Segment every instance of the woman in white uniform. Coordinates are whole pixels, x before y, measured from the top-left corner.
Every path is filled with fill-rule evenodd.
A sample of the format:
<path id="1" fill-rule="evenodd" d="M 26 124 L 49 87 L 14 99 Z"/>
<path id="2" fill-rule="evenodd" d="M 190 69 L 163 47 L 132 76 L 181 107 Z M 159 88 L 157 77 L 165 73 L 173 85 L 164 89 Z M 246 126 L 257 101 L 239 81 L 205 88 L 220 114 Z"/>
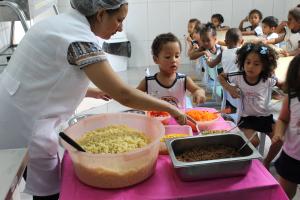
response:
<path id="1" fill-rule="evenodd" d="M 58 199 L 59 185 L 60 162 L 57 155 L 58 147 L 58 135 L 55 130 L 59 124 L 66 121 L 73 113 L 86 94 L 88 86 L 91 81 L 104 92 L 125 106 L 145 110 L 167 111 L 181 124 L 185 123 L 186 117 L 180 110 L 168 103 L 157 99 L 124 84 L 112 69 L 98 43 L 97 36 L 108 40 L 115 32 L 122 31 L 122 23 L 128 12 L 128 3 L 124 0 L 71 0 L 73 9 L 66 13 L 52 17 L 34 25 L 26 34 L 13 55 L 6 70 L 0 76 L 0 127 L 1 131 L 0 149 L 28 147 L 29 153 L 29 161 L 27 168 L 26 192 L 32 194 L 35 199 Z"/>

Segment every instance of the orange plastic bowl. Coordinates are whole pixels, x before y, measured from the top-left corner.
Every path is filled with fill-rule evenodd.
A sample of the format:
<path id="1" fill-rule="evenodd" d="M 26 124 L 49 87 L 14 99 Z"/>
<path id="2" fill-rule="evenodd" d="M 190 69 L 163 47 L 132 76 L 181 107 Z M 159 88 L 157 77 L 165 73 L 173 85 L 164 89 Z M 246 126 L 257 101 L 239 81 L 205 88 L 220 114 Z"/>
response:
<path id="1" fill-rule="evenodd" d="M 198 128 L 201 130 L 205 130 L 209 129 L 211 125 L 218 121 L 221 116 L 220 113 L 210 112 L 212 111 L 196 110 L 188 110 L 190 111 L 186 111 L 186 114 L 193 118 L 198 124 Z M 195 129 L 192 126 L 193 130 Z"/>
<path id="2" fill-rule="evenodd" d="M 169 123 L 170 118 L 171 120 L 171 116 L 168 112 L 158 111 L 147 111 L 147 116 L 154 118 L 160 121 L 165 125 L 168 125 Z"/>

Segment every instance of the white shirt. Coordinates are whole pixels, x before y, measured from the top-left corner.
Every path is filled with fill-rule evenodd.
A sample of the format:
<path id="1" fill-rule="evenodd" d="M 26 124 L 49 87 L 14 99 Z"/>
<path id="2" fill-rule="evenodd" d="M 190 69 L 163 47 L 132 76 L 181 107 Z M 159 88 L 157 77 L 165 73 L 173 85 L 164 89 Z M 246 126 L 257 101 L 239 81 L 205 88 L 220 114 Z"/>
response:
<path id="1" fill-rule="evenodd" d="M 229 72 L 239 71 L 239 70 L 236 63 L 236 50 L 237 52 L 238 48 L 233 48 L 231 49 L 224 49 L 222 53 L 222 57 L 221 61 L 223 69 L 225 73 L 231 73 Z"/>
<path id="2" fill-rule="evenodd" d="M 295 97 L 290 99 L 290 120 L 285 135 L 283 149 L 287 155 L 288 154 L 291 157 L 295 159 L 300 161 L 300 103 L 298 97 Z"/>
<path id="3" fill-rule="evenodd" d="M 271 110 L 270 112 L 269 107 L 270 99 L 271 99 L 272 87 L 276 85 L 276 80 L 272 78 L 268 78 L 264 83 L 261 79 L 257 84 L 252 85 L 246 82 L 243 75 L 238 75 L 234 76 L 230 76 L 229 79 L 230 82 L 235 84 L 241 91 L 241 106 L 239 109 L 242 117 L 251 116 L 267 116 L 271 114 Z"/>
<path id="4" fill-rule="evenodd" d="M 286 50 L 288 51 L 292 51 L 298 48 L 298 43 L 300 40 L 300 34 L 299 32 L 295 33 L 292 33 L 290 29 L 288 28 L 285 29 L 286 32 L 284 40 L 286 41 Z"/>
<path id="5" fill-rule="evenodd" d="M 265 35 L 266 40 L 268 40 L 275 39 L 279 37 L 277 33 L 274 32 L 268 35 Z M 279 47 L 279 44 L 275 44 L 276 47 Z"/>
<path id="6" fill-rule="evenodd" d="M 159 82 L 157 78 L 157 74 L 153 75 L 155 76 L 150 76 L 146 77 L 146 87 L 147 91 L 146 92 L 152 96 L 166 101 L 178 107 L 179 108 L 184 108 L 185 106 L 185 102 L 186 82 L 186 77 L 184 74 L 176 73 L 176 78 L 171 86 L 168 87 Z"/>
<path id="7" fill-rule="evenodd" d="M 257 27 L 253 29 L 253 26 L 249 26 L 244 29 L 247 31 L 254 31 L 256 36 L 262 36 L 263 34 L 262 28 L 259 24 Z"/>

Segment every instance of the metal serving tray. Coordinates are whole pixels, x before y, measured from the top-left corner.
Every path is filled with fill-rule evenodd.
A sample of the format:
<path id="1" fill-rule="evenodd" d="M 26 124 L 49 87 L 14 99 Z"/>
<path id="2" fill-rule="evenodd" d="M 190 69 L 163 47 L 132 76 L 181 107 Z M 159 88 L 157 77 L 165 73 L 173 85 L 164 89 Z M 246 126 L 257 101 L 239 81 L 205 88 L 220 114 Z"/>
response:
<path id="1" fill-rule="evenodd" d="M 227 133 L 225 134 L 218 134 L 202 136 L 195 136 L 183 138 L 170 139 L 166 141 L 166 144 L 175 170 L 179 177 L 184 181 L 193 181 L 203 179 L 207 179 L 233 176 L 244 175 L 247 173 L 252 163 L 252 159 L 261 159 L 261 156 L 251 143 L 247 144 L 240 152 L 242 156 L 240 157 L 211 160 L 191 162 L 182 162 L 176 159 L 176 156 L 184 151 L 200 145 L 221 144 L 225 145 L 239 149 L 247 140 L 245 136 L 237 133 Z"/>

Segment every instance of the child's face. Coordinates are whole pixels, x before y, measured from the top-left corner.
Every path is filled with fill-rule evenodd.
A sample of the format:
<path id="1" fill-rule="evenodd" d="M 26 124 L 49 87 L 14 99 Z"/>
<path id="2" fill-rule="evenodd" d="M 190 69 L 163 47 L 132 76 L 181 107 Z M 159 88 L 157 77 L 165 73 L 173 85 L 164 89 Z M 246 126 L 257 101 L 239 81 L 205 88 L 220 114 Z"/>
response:
<path id="1" fill-rule="evenodd" d="M 220 25 L 220 20 L 219 22 L 218 18 L 213 17 L 215 18 L 211 18 L 211 23 L 212 23 L 214 27 L 219 27 Z"/>
<path id="2" fill-rule="evenodd" d="M 194 22 L 190 22 L 189 24 L 188 22 L 188 33 L 191 34 L 192 34 L 194 30 L 195 24 Z"/>
<path id="3" fill-rule="evenodd" d="M 249 21 L 252 26 L 257 26 L 259 24 L 260 20 L 259 14 L 257 13 L 252 13 L 249 17 Z"/>
<path id="4" fill-rule="evenodd" d="M 208 32 L 202 36 L 201 37 L 201 43 L 205 49 L 211 49 L 215 46 L 216 42 L 216 37 L 211 34 L 213 33 Z"/>
<path id="5" fill-rule="evenodd" d="M 176 73 L 180 63 L 180 55 L 181 51 L 180 50 L 180 46 L 178 42 L 169 42 L 165 44 L 164 44 L 160 52 L 157 57 L 155 55 L 154 58 L 154 62 L 159 65 L 160 71 L 160 72 L 171 75 L 171 74 Z"/>
<path id="6" fill-rule="evenodd" d="M 262 23 L 262 29 L 264 34 L 267 35 L 271 34 L 272 33 L 275 31 L 275 27 L 271 27 L 266 24 Z"/>
<path id="7" fill-rule="evenodd" d="M 300 29 L 300 23 L 297 22 L 295 18 L 291 15 L 288 15 L 288 22 L 287 22 L 289 29 L 294 30 L 296 31 Z"/>
<path id="8" fill-rule="evenodd" d="M 259 55 L 258 54 L 254 52 L 250 52 L 246 57 L 244 64 L 244 69 L 247 77 L 255 79 L 258 78 L 261 73 L 263 68 L 263 64 L 261 60 Z"/>

